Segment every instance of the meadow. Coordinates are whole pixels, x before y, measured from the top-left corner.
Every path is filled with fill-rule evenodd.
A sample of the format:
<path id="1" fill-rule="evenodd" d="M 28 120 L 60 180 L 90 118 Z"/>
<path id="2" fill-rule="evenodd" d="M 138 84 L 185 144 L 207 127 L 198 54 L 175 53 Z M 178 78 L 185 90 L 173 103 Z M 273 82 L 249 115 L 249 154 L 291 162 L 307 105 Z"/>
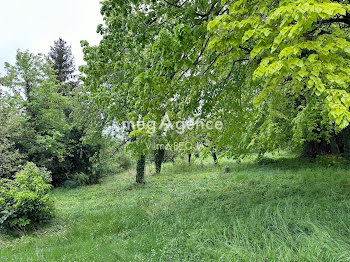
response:
<path id="1" fill-rule="evenodd" d="M 51 195 L 55 202 L 56 218 L 47 226 L 35 232 L 28 232 L 20 237 L 1 233 L 0 238 L 0 261 L 192 261 L 350 261 L 350 170 L 342 166 L 330 167 L 289 156 L 284 156 L 259 162 L 249 160 L 239 163 L 223 159 L 217 168 L 208 161 L 202 162 L 197 158 L 191 166 L 180 160 L 174 164 L 166 163 L 161 175 L 155 175 L 152 166 L 148 168 L 145 185 L 139 185 L 134 182 L 135 169 L 105 178 L 101 184 L 73 189 L 55 188 Z M 226 166 L 230 166 L 230 173 L 225 172 Z"/>

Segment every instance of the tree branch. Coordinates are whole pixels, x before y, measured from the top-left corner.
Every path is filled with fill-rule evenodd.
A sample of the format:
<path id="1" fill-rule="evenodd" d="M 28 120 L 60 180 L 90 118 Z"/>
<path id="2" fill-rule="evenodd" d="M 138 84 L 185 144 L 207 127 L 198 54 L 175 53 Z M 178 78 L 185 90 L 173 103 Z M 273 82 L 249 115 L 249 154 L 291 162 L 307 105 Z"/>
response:
<path id="1" fill-rule="evenodd" d="M 164 0 L 164 2 L 168 3 L 167 4 L 177 8 L 182 8 L 187 1 L 186 0 L 183 4 L 179 5 L 174 3 L 169 2 L 168 0 Z"/>
<path id="2" fill-rule="evenodd" d="M 210 37 L 206 40 L 205 40 L 202 46 L 202 48 L 198 56 L 194 62 L 193 65 L 194 66 L 198 65 L 203 54 L 208 45 L 210 38 Z M 189 71 L 191 67 L 188 67 L 190 68 L 186 68 L 188 69 L 184 71 L 183 72 L 179 78 L 178 79 L 179 82 L 185 74 Z"/>
<path id="3" fill-rule="evenodd" d="M 201 17 L 205 20 L 207 20 L 209 15 L 210 15 L 213 10 L 217 4 L 219 2 L 215 1 L 211 6 L 209 10 L 204 14 L 196 13 L 194 14 Z"/>
<path id="4" fill-rule="evenodd" d="M 342 17 L 334 18 L 322 21 L 321 22 L 322 24 L 329 23 L 344 23 L 350 26 L 350 13 L 346 13 L 346 15 Z"/>
<path id="5" fill-rule="evenodd" d="M 220 53 L 219 55 L 215 57 L 206 70 L 204 71 L 202 75 L 205 75 L 215 63 L 220 56 L 223 56 L 228 54 L 235 48 L 231 48 L 230 50 L 224 53 Z M 235 63 L 240 62 L 247 61 L 250 59 L 248 58 L 242 58 L 244 59 L 239 59 L 232 62 Z"/>

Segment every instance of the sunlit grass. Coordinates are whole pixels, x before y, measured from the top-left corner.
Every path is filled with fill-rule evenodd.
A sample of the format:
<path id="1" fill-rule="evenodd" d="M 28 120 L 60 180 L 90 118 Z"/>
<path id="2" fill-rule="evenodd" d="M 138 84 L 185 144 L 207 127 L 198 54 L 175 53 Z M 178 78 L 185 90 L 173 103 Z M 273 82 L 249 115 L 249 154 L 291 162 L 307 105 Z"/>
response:
<path id="1" fill-rule="evenodd" d="M 55 189 L 51 195 L 56 201 L 57 217 L 50 226 L 35 233 L 18 238 L 2 235 L 0 239 L 0 261 L 328 261 L 350 261 L 350 171 L 343 167 L 329 168 L 297 159 L 281 157 L 275 161 L 267 161 L 260 165 L 248 160 L 238 165 L 232 161 L 222 161 L 219 167 L 215 167 L 207 160 L 203 164 L 197 159 L 190 167 L 187 163 L 166 164 L 161 175 L 156 176 L 151 169 L 147 177 L 147 184 L 142 186 L 134 184 L 134 170 L 105 179 L 102 184 L 74 189 Z M 225 166 L 231 166 L 231 172 L 227 174 L 223 171 Z"/>

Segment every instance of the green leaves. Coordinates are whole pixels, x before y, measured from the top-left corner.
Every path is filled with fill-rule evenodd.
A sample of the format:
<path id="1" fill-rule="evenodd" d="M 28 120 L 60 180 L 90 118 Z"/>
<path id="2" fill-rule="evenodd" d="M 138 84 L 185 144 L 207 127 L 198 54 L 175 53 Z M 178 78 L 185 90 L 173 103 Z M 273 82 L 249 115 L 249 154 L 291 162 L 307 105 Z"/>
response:
<path id="1" fill-rule="evenodd" d="M 260 143 L 269 150 L 278 146 L 271 138 L 284 133 L 291 135 L 298 125 L 312 133 L 317 123 L 326 129 L 334 123 L 343 128 L 347 123 L 348 101 L 340 98 L 345 97 L 349 91 L 349 32 L 337 19 L 344 18 L 349 7 L 341 2 L 312 0 L 280 1 L 223 1 L 221 7 L 217 1 L 196 1 L 184 2 L 182 6 L 176 6 L 159 1 L 143 1 L 139 3 L 132 1 L 105 1 L 102 10 L 107 25 L 98 27 L 103 34 L 103 39 L 97 47 L 91 47 L 84 42 L 84 50 L 87 63 L 84 81 L 96 101 L 110 119 L 121 121 L 125 120 L 152 119 L 158 120 L 167 113 L 180 120 L 199 115 L 203 117 L 220 117 L 227 120 L 225 131 L 220 134 L 209 133 L 222 145 L 246 150 L 251 142 Z M 153 139 L 138 130 L 131 134 L 141 140 L 138 145 L 141 149 L 145 141 Z M 339 102 L 334 102 L 330 90 L 340 90 Z M 286 129 L 277 122 L 290 123 L 299 118 Z M 312 119 L 312 126 L 303 125 L 307 119 Z M 317 122 L 317 113 L 322 123 Z M 270 137 L 264 142 L 263 136 Z M 338 108 L 332 107 L 333 102 Z"/>
<path id="2" fill-rule="evenodd" d="M 87 66 L 83 69 L 85 74 L 84 83 L 89 89 L 91 93 L 90 98 L 94 100 L 109 119 L 117 122 L 145 120 L 158 121 L 167 113 L 172 116 L 172 120 L 186 120 L 198 113 L 199 104 L 205 100 L 203 107 L 210 108 L 217 103 L 201 97 L 207 95 L 211 97 L 209 90 L 214 87 L 207 83 L 216 81 L 212 68 L 215 63 L 223 65 L 226 61 L 208 51 L 209 47 L 216 45 L 207 29 L 216 25 L 210 22 L 214 16 L 220 14 L 223 10 L 218 1 L 188 1 L 177 7 L 164 1 L 146 1 L 141 2 L 133 1 L 107 1 L 102 3 L 103 14 L 106 22 L 103 31 L 103 38 L 97 47 L 90 47 L 84 42 L 84 50 Z M 145 145 L 155 139 L 155 134 L 144 133 L 139 130 L 128 130 L 127 132 L 132 138 L 132 143 L 129 147 L 137 154 L 145 149 Z M 179 143 L 184 137 L 168 135 L 167 139 L 171 142 L 175 136 Z M 220 81 L 224 79 L 228 72 L 223 72 L 219 68 Z M 227 52 L 226 48 L 222 46 L 223 52 Z M 224 14 L 221 19 L 226 19 Z"/>
<path id="3" fill-rule="evenodd" d="M 0 105 L 1 110 L 0 121 L 7 119 L 4 126 L 8 126 L 8 130 L 0 127 L 0 134 L 5 134 L 4 138 L 0 139 L 5 148 L 0 145 L 0 162 L 4 163 L 0 168 L 0 177 L 10 177 L 22 163 L 22 158 L 27 158 L 39 165 L 44 166 L 52 172 L 54 185 L 60 185 L 66 179 L 68 174 L 76 172 L 84 172 L 92 177 L 92 165 L 90 158 L 98 152 L 103 127 L 94 125 L 97 121 L 101 126 L 104 120 L 102 115 L 94 107 L 93 102 L 88 104 L 81 97 L 88 92 L 82 87 L 76 87 L 73 92 L 68 84 L 59 82 L 51 65 L 44 56 L 32 54 L 28 51 L 24 52 L 18 51 L 15 65 L 6 64 L 7 73 L 4 78 L 6 87 L 11 91 L 4 102 L 4 106 Z M 88 142 L 86 138 L 94 133 L 94 138 Z M 1 161 L 4 157 L 7 161 Z"/>
<path id="4" fill-rule="evenodd" d="M 349 4 L 332 1 L 301 0 L 293 1 L 278 1 L 274 3 L 263 1 L 257 1 L 251 6 L 244 0 L 234 2 L 229 8 L 230 14 L 218 17 L 208 25 L 208 29 L 215 36 L 210 47 L 218 52 L 224 48 L 236 50 L 249 51 L 250 62 L 256 62 L 257 66 L 252 71 L 253 80 L 257 83 L 261 84 L 263 88 L 255 93 L 251 97 L 257 109 L 261 109 L 258 114 L 264 114 L 256 117 L 265 121 L 261 128 L 261 133 L 268 132 L 275 122 L 270 119 L 268 110 L 277 106 L 274 101 L 283 101 L 281 96 L 297 103 L 305 100 L 304 112 L 312 112 L 312 119 L 316 123 L 317 115 L 321 119 L 324 130 L 330 130 L 330 125 L 335 124 L 335 130 L 344 129 L 349 123 L 349 111 L 350 105 L 348 100 L 350 80 L 350 67 L 349 50 L 350 38 L 348 29 L 341 23 L 341 18 L 348 17 Z M 294 122 L 295 127 L 303 122 L 302 117 L 307 121 L 309 114 L 302 114 L 294 107 L 290 117 L 299 120 Z M 288 111 L 291 105 L 285 102 L 284 106 L 280 104 L 282 111 Z M 314 133 L 314 128 L 302 128 L 309 132 Z M 255 137 L 252 141 L 264 143 L 264 141 Z M 309 135 L 315 139 L 319 136 Z M 308 105 L 313 105 L 312 110 Z M 294 132 L 299 132 L 297 127 Z"/>
<path id="5" fill-rule="evenodd" d="M 21 172 L 17 173 L 15 179 L 13 180 L 0 179 L 0 227 L 4 226 L 11 229 L 15 228 L 19 231 L 24 229 L 29 226 L 33 227 L 44 223 L 53 217 L 53 203 L 50 199 L 48 193 L 51 188 L 50 181 L 51 183 L 51 175 L 45 169 L 40 169 L 32 163 L 28 163 Z"/>

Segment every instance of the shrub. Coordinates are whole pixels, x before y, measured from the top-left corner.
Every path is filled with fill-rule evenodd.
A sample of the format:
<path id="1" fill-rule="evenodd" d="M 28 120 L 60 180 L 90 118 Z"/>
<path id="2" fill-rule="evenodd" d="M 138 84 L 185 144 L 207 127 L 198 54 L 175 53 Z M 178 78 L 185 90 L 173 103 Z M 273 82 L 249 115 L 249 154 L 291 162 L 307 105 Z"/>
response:
<path id="1" fill-rule="evenodd" d="M 276 160 L 271 158 L 260 156 L 259 156 L 256 161 L 257 161 L 258 165 L 263 165 L 261 166 L 270 165 L 276 163 Z"/>
<path id="2" fill-rule="evenodd" d="M 88 185 L 90 181 L 90 176 L 83 173 L 76 173 L 72 175 L 72 180 L 76 182 L 77 184 L 77 185 L 81 186 Z"/>
<path id="3" fill-rule="evenodd" d="M 121 170 L 126 170 L 130 169 L 133 163 L 132 162 L 130 155 L 129 155 L 124 151 L 122 151 L 118 153 L 116 157 L 116 162 L 120 169 Z"/>
<path id="4" fill-rule="evenodd" d="M 319 165 L 331 167 L 332 166 L 341 166 L 347 164 L 347 161 L 343 156 L 339 155 L 318 155 L 316 158 L 316 163 L 320 164 Z"/>
<path id="5" fill-rule="evenodd" d="M 104 149 L 100 155 L 95 159 L 93 167 L 93 172 L 95 175 L 95 177 L 99 178 L 104 176 L 113 175 L 129 169 L 134 164 L 129 154 L 123 150 L 119 150 L 119 151 L 112 147 L 106 149 Z"/>
<path id="6" fill-rule="evenodd" d="M 38 168 L 34 163 L 27 163 L 23 170 L 15 175 L 15 180 L 3 179 L 0 180 L 0 226 L 9 229 L 15 229 L 21 232 L 22 230 L 46 223 L 53 215 L 53 203 L 50 199 L 48 194 L 51 187 L 50 183 L 51 179 L 50 173 L 43 169 Z"/>

